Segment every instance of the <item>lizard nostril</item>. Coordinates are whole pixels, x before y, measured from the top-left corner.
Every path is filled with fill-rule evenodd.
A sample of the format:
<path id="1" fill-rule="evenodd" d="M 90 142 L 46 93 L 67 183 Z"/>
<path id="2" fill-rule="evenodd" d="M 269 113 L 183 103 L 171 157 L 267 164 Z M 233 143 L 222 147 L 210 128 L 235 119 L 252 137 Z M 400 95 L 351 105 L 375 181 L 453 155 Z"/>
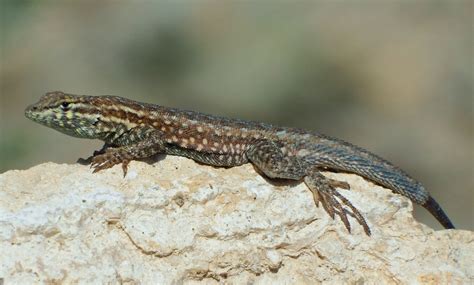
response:
<path id="1" fill-rule="evenodd" d="M 26 113 L 34 111 L 37 111 L 38 108 L 35 106 L 32 105 L 28 106 L 25 110 Z"/>

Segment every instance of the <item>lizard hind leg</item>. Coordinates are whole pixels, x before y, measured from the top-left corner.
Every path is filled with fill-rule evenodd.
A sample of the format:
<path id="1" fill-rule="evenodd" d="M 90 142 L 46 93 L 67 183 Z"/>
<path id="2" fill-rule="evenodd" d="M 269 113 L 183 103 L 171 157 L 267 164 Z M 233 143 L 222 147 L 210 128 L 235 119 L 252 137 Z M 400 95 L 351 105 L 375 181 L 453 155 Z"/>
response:
<path id="1" fill-rule="evenodd" d="M 271 141 L 267 141 L 263 140 L 255 144 L 246 154 L 249 161 L 269 178 L 278 178 L 295 180 L 299 180 L 303 178 L 305 173 L 305 166 L 297 157 L 285 155 L 277 144 Z"/>
<path id="2" fill-rule="evenodd" d="M 334 187 L 335 188 L 340 188 L 346 190 L 350 190 L 350 185 L 348 183 L 341 181 L 335 180 L 328 178 L 327 178 L 330 185 Z"/>
<path id="3" fill-rule="evenodd" d="M 337 215 L 340 217 L 348 231 L 351 232 L 351 227 L 347 217 L 348 215 L 354 217 L 363 227 L 366 234 L 370 236 L 370 230 L 365 220 L 357 208 L 354 207 L 351 202 L 337 191 L 336 187 L 347 189 L 351 187 L 346 183 L 324 177 L 318 170 L 307 171 L 308 166 L 302 161 L 296 157 L 284 155 L 280 148 L 273 142 L 269 141 L 261 141 L 247 152 L 247 156 L 251 163 L 253 164 L 267 176 L 271 178 L 281 178 L 297 180 L 304 179 L 305 183 L 312 192 L 314 200 L 317 206 L 321 202 L 327 213 L 333 218 Z"/>
<path id="4" fill-rule="evenodd" d="M 349 215 L 355 218 L 364 229 L 365 233 L 369 236 L 371 235 L 370 229 L 365 219 L 356 207 L 354 207 L 351 202 L 336 190 L 337 183 L 334 183 L 334 180 L 327 178 L 317 171 L 314 171 L 303 178 L 305 183 L 313 194 L 313 198 L 317 206 L 321 202 L 326 212 L 334 219 L 335 215 L 339 215 L 347 230 L 351 233 L 351 226 L 347 217 Z"/>

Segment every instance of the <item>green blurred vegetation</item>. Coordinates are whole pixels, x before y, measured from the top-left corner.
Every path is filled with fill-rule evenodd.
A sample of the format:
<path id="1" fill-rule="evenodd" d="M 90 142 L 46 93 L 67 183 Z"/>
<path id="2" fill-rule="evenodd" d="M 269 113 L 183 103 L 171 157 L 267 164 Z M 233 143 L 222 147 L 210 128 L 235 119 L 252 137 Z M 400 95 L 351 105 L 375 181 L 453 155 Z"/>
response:
<path id="1" fill-rule="evenodd" d="M 461 228 L 473 229 L 474 182 L 473 53 L 473 4 L 469 1 L 376 1 L 250 2 L 72 1 L 25 1 L 1 0 L 0 5 L 1 20 L 0 35 L 0 172 L 15 169 L 25 169 L 46 161 L 73 163 L 79 157 L 87 157 L 101 143 L 70 138 L 29 121 L 23 115 L 24 108 L 35 101 L 46 91 L 59 90 L 81 94 L 112 94 L 163 105 L 320 131 L 356 143 L 394 162 L 422 181 Z M 426 212 L 419 210 L 418 217 L 435 228 L 440 228 Z"/>

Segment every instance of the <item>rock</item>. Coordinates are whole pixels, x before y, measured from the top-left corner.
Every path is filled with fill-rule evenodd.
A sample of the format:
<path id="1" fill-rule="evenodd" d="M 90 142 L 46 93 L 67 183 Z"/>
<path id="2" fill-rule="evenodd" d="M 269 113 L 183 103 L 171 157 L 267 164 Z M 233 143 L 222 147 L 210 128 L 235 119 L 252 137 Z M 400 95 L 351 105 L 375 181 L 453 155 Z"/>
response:
<path id="1" fill-rule="evenodd" d="M 434 231 L 412 219 L 412 203 L 403 197 L 354 175 L 327 173 L 331 178 L 348 182 L 353 190 L 340 190 L 365 216 L 373 233 L 371 237 L 365 235 L 361 226 L 352 219 L 352 234 L 348 233 L 339 219 L 332 220 L 322 208 L 315 207 L 310 193 L 303 184 L 275 182 L 271 183 L 257 174 L 250 165 L 226 169 L 200 165 L 188 159 L 169 156 L 151 165 L 144 162 L 131 162 L 127 176 L 123 178 L 120 165 L 93 175 L 88 166 L 46 163 L 24 171 L 15 170 L 0 174 L 0 276 L 6 284 L 67 283 L 195 284 L 242 283 L 268 284 L 363 283 L 426 283 L 433 284 L 473 282 L 474 232 L 455 230 Z"/>

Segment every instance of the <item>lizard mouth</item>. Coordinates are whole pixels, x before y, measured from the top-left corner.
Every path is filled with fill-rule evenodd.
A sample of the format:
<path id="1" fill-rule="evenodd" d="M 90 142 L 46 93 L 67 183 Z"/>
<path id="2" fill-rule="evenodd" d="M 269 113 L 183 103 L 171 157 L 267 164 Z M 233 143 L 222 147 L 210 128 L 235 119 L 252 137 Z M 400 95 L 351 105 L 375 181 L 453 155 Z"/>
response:
<path id="1" fill-rule="evenodd" d="M 25 113 L 24 111 L 26 117 L 30 119 L 34 119 L 36 111 L 38 110 L 38 107 L 35 105 L 30 105 L 25 109 Z"/>
<path id="2" fill-rule="evenodd" d="M 25 110 L 24 113 L 27 118 L 31 120 L 42 124 L 47 124 L 45 123 L 46 115 L 44 113 L 37 104 L 31 104 L 33 105 L 29 105 Z"/>

